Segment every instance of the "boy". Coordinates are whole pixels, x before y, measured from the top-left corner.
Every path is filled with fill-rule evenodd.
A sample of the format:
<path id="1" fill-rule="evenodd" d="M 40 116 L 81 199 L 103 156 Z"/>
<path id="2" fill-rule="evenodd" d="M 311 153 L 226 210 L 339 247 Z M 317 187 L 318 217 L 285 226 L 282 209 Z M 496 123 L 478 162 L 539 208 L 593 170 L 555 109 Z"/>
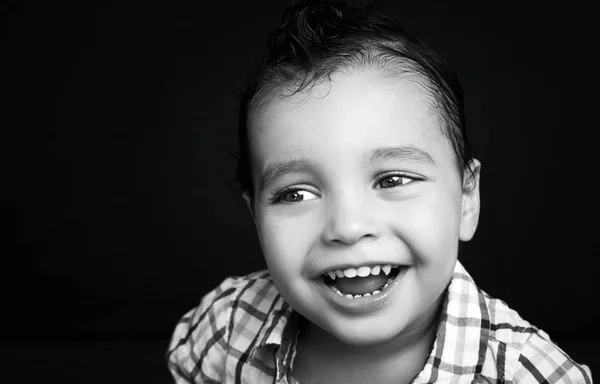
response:
<path id="1" fill-rule="evenodd" d="M 267 53 L 242 100 L 240 115 L 240 160 L 238 172 L 244 198 L 254 219 L 268 270 L 228 279 L 204 297 L 199 307 L 185 315 L 176 328 L 168 353 L 169 367 L 179 383 L 422 383 L 441 382 L 464 383 L 592 383 L 589 368 L 576 364 L 541 331 L 525 321 L 503 303 L 481 292 L 457 259 L 459 241 L 468 241 L 475 233 L 479 215 L 479 187 L 480 163 L 474 158 L 466 138 L 462 89 L 450 68 L 432 49 L 402 31 L 385 17 L 367 10 L 360 11 L 329 3 L 318 2 L 307 6 L 294 6 L 286 11 L 283 25 L 270 36 Z"/>

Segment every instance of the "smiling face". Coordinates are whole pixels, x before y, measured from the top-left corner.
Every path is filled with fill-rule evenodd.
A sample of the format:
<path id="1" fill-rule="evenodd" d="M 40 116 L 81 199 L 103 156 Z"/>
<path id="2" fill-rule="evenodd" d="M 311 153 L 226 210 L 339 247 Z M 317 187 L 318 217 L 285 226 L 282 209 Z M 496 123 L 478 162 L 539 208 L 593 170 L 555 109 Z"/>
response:
<path id="1" fill-rule="evenodd" d="M 451 277 L 456 260 L 459 240 L 470 240 L 476 228 L 479 208 L 478 182 L 469 192 L 464 190 L 453 152 L 440 130 L 439 121 L 421 89 L 408 77 L 383 77 L 374 72 L 356 70 L 334 75 L 331 81 L 316 85 L 309 92 L 273 99 L 251 115 L 249 121 L 252 174 L 255 186 L 253 202 L 246 198 L 252 210 L 266 261 L 276 287 L 291 306 L 314 324 L 344 343 L 358 345 L 375 345 L 412 333 L 435 317 L 443 293 Z M 398 277 L 381 294 L 355 299 L 341 297 L 330 288 L 323 276 L 332 271 L 376 265 L 400 266 Z"/>

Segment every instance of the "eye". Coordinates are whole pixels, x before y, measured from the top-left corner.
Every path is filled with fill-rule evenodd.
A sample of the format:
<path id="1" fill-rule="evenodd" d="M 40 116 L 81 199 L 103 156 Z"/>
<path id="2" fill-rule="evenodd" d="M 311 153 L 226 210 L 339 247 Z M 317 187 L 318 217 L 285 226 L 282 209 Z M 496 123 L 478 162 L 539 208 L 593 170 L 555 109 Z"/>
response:
<path id="1" fill-rule="evenodd" d="M 274 202 L 295 203 L 303 201 L 308 201 L 313 200 L 319 197 L 315 194 L 306 190 L 298 189 L 290 189 L 280 192 L 274 200 Z"/>
<path id="2" fill-rule="evenodd" d="M 392 188 L 400 186 L 406 185 L 413 182 L 418 179 L 416 177 L 412 177 L 405 174 L 388 174 L 379 179 L 376 185 L 380 188 Z"/>

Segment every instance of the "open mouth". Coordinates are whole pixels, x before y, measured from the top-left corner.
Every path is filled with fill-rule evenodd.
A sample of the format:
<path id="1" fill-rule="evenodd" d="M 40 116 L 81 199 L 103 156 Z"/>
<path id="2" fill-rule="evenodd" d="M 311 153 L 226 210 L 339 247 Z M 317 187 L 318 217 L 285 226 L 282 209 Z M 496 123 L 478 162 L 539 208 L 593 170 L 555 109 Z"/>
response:
<path id="1" fill-rule="evenodd" d="M 391 265 L 379 265 L 365 266 L 358 268 L 351 268 L 340 270 L 332 270 L 322 275 L 325 284 L 337 294 L 342 297 L 349 299 L 354 299 L 369 296 L 377 295 L 384 291 L 396 278 L 403 267 L 398 265 Z"/>

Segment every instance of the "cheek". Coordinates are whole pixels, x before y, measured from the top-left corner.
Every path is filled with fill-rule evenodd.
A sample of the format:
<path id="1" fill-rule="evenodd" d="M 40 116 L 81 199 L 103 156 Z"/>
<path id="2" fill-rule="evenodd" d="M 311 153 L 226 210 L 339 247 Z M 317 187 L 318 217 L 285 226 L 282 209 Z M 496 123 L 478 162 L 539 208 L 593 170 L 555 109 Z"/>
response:
<path id="1" fill-rule="evenodd" d="M 455 255 L 458 243 L 460 212 L 460 199 L 432 194 L 424 197 L 419 201 L 406 207 L 403 213 L 396 217 L 398 224 L 398 236 L 404 239 L 415 255 L 419 259 L 418 262 L 427 263 L 445 258 L 451 259 Z"/>
<path id="2" fill-rule="evenodd" d="M 312 244 L 314 239 L 310 226 L 304 225 L 302 220 L 274 218 L 265 217 L 259 224 L 259 229 L 263 254 L 270 270 L 280 276 L 285 276 L 290 277 L 297 276 L 301 273 Z"/>
<path id="3" fill-rule="evenodd" d="M 260 221 L 259 228 L 261 235 L 261 247 L 272 279 L 279 292 L 293 308 L 304 314 L 309 313 L 310 304 L 307 304 L 306 299 L 312 297 L 311 292 L 306 283 L 308 277 L 305 272 L 311 250 L 314 245 L 316 233 L 314 228 L 303 224 L 303 220 L 274 218 Z"/>

